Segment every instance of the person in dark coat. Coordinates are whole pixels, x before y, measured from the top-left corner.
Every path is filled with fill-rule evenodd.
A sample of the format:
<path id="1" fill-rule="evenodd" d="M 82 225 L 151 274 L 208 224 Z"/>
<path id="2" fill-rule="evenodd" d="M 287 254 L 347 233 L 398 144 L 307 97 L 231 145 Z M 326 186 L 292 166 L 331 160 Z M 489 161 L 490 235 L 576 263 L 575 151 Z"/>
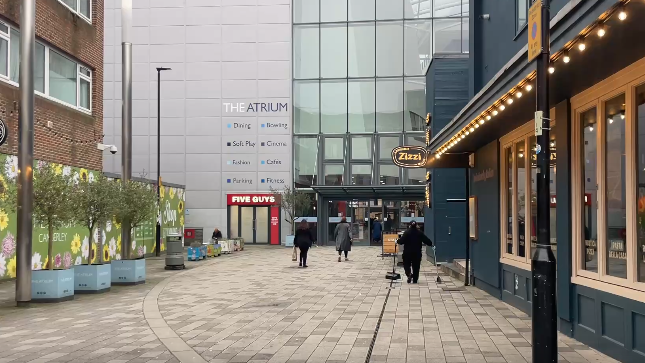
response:
<path id="1" fill-rule="evenodd" d="M 422 258 L 422 247 L 424 243 L 429 246 L 433 245 L 432 241 L 422 231 L 418 230 L 416 221 L 412 221 L 407 229 L 399 239 L 398 244 L 404 245 L 403 256 L 403 260 L 404 268 L 408 283 L 418 283 L 420 266 Z"/>
<path id="2" fill-rule="evenodd" d="M 348 252 L 351 251 L 351 227 L 347 221 L 346 217 L 342 217 L 341 221 L 336 227 L 334 233 L 334 239 L 336 243 L 336 249 L 338 252 L 338 262 L 341 262 L 341 253 L 345 252 L 344 253 L 345 257 L 345 261 L 348 261 Z"/>
<path id="3" fill-rule="evenodd" d="M 216 227 L 212 235 L 212 239 L 222 239 L 222 235 L 221 231 L 217 228 Z"/>
<path id="4" fill-rule="evenodd" d="M 377 244 L 381 241 L 382 237 L 382 230 L 383 228 L 381 224 L 378 219 L 379 218 L 375 218 L 373 224 L 373 239 L 375 243 L 376 244 Z"/>
<path id="5" fill-rule="evenodd" d="M 313 236 L 310 229 L 307 221 L 303 219 L 300 223 L 295 233 L 294 242 L 295 246 L 299 248 L 300 252 L 300 259 L 299 266 L 307 269 L 307 257 L 308 249 L 312 246 L 313 240 Z"/>

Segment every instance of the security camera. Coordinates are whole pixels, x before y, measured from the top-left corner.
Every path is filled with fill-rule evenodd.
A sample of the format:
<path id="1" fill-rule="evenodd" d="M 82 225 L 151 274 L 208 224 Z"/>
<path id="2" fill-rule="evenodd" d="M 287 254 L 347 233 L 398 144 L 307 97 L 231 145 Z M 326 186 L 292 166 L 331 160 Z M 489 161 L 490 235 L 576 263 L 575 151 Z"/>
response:
<path id="1" fill-rule="evenodd" d="M 114 145 L 107 145 L 99 143 L 98 145 L 97 143 L 97 149 L 103 151 L 110 149 L 109 150 L 111 154 L 116 154 L 118 150 L 116 146 Z"/>

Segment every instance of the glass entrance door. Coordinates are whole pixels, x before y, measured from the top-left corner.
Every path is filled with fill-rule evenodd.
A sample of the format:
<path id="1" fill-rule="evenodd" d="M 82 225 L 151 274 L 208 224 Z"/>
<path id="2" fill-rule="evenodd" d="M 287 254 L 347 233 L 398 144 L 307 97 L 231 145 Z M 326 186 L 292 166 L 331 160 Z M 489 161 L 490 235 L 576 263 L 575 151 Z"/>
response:
<path id="1" fill-rule="evenodd" d="M 254 243 L 258 243 L 269 244 L 269 207 L 255 207 L 256 211 L 255 224 L 256 222 L 256 231 L 255 239 Z"/>
<path id="2" fill-rule="evenodd" d="M 269 243 L 270 218 L 269 207 L 239 207 L 239 216 L 231 217 L 231 223 L 239 221 L 239 225 L 240 237 L 244 238 L 245 243 L 260 243 L 265 244 Z M 231 208 L 231 212 L 233 213 L 233 208 Z M 231 228 L 232 231 L 235 228 Z"/>
<path id="3" fill-rule="evenodd" d="M 369 216 L 368 201 L 363 202 L 361 201 L 354 201 L 350 203 L 351 208 L 350 211 L 352 230 L 352 234 L 353 244 L 358 246 L 362 245 L 369 246 L 371 237 L 371 222 Z"/>
<path id="4" fill-rule="evenodd" d="M 245 242 L 252 243 L 254 242 L 255 229 L 254 212 L 255 207 L 240 207 L 240 218 L 239 216 L 240 224 L 240 237 L 244 238 Z"/>

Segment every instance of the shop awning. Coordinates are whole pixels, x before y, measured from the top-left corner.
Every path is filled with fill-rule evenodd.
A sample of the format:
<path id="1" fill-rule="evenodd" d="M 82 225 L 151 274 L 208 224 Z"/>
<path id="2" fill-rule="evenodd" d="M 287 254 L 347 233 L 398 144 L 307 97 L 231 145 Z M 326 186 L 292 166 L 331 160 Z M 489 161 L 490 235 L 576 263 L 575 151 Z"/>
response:
<path id="1" fill-rule="evenodd" d="M 576 48 L 571 50 L 571 62 L 566 64 L 560 60 L 554 63 L 555 73 L 549 76 L 550 88 L 550 107 L 554 107 L 559 103 L 581 92 L 645 56 L 645 44 L 641 38 L 645 31 L 645 22 L 640 21 L 645 13 L 645 3 L 632 1 L 629 5 L 629 18 L 621 23 L 614 16 L 609 20 L 607 34 L 602 38 L 590 35 L 586 40 L 587 46 L 584 52 L 578 52 Z M 520 83 L 529 75 L 535 72 L 536 62 L 527 63 L 527 46 L 525 45 L 442 130 L 436 132 L 430 144 L 430 150 L 435 151 L 445 144 L 497 101 Z M 474 134 L 467 137 L 450 149 L 448 153 L 473 152 L 533 119 L 535 108 L 535 89 L 521 97 L 514 99 L 514 103 L 478 129 Z M 616 5 L 616 1 L 605 0 L 593 1 L 570 1 L 551 19 L 551 50 L 553 54 L 575 39 L 582 30 L 594 24 L 601 15 Z"/>
<path id="2" fill-rule="evenodd" d="M 331 199 L 352 200 L 356 199 L 371 200 L 379 199 L 392 200 L 403 200 L 407 201 L 422 200 L 425 198 L 425 185 L 391 185 L 369 186 L 349 185 L 347 186 L 312 186 L 312 189 L 318 193 L 323 197 Z"/>

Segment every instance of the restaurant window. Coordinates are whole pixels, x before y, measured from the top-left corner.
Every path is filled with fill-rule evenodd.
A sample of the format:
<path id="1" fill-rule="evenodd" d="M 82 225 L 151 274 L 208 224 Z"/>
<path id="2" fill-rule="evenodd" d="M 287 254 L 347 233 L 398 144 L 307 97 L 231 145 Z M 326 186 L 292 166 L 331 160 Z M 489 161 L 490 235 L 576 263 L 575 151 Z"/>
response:
<path id="1" fill-rule="evenodd" d="M 571 98 L 572 116 L 572 150 L 574 163 L 572 169 L 572 211 L 574 252 L 572 282 L 645 302 L 645 76 L 644 59 L 615 74 L 601 83 Z"/>
<path id="2" fill-rule="evenodd" d="M 502 214 L 502 261 L 524 269 L 529 269 L 531 258 L 536 246 L 537 234 L 537 144 L 531 122 L 513 131 L 501 139 L 502 154 L 501 158 L 502 182 L 501 186 Z M 550 217 L 551 223 L 550 228 L 551 242 L 555 249 L 556 232 L 555 225 L 556 220 L 555 181 L 556 171 L 555 167 L 556 153 L 554 116 L 551 115 L 550 156 L 550 196 L 551 202 Z"/>

